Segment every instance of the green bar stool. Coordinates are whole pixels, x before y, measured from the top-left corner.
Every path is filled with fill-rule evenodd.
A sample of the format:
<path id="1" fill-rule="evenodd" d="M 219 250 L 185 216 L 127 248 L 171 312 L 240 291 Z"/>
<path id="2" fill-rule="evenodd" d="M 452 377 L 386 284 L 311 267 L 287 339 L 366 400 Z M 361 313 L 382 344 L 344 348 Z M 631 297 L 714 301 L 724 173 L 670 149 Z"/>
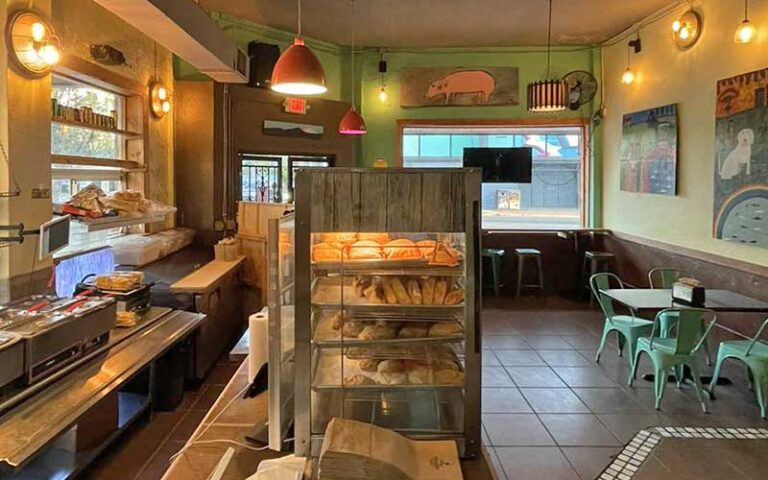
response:
<path id="1" fill-rule="evenodd" d="M 530 248 L 516 248 L 515 253 L 517 257 L 518 266 L 517 271 L 517 282 L 516 295 L 520 296 L 522 288 L 536 288 L 543 293 L 544 287 L 543 269 L 542 266 L 541 253 L 538 249 Z M 525 268 L 526 262 L 530 263 L 530 261 L 534 261 L 536 263 L 537 271 L 537 278 L 538 282 L 534 284 L 527 284 L 523 283 L 525 274 Z"/>
<path id="2" fill-rule="evenodd" d="M 483 269 L 491 272 L 491 282 L 490 286 L 494 291 L 495 296 L 499 297 L 499 290 L 503 285 L 501 282 L 501 272 L 502 260 L 505 253 L 504 249 L 484 248 L 483 247 L 482 252 L 483 263 L 490 263 L 490 270 Z M 484 286 L 488 287 L 487 282 Z"/>
<path id="3" fill-rule="evenodd" d="M 744 362 L 752 376 L 752 387 L 755 392 L 760 409 L 762 418 L 766 419 L 766 408 L 768 392 L 768 345 L 760 340 L 761 335 L 768 324 L 768 318 L 762 324 L 753 338 L 749 340 L 724 341 L 720 343 L 715 370 L 708 388 L 710 394 L 714 399 L 714 391 L 719 375 L 722 364 L 726 359 L 733 358 Z"/>
<path id="4" fill-rule="evenodd" d="M 591 291 L 590 279 L 597 273 L 603 273 L 615 271 L 615 256 L 612 252 L 603 251 L 585 250 L 582 268 L 582 283 L 590 294 L 590 307 L 593 306 L 594 297 Z"/>

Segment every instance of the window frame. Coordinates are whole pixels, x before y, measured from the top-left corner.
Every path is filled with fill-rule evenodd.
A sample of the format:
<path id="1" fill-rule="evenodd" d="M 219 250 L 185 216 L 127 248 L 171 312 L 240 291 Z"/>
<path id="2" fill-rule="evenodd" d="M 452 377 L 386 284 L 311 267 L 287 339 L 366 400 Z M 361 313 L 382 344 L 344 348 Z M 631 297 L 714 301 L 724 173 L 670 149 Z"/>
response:
<path id="1" fill-rule="evenodd" d="M 589 155 L 590 133 L 588 126 L 588 119 L 582 118 L 527 118 L 523 119 L 415 119 L 400 119 L 396 120 L 395 160 L 397 168 L 403 168 L 403 136 L 406 129 L 411 128 L 443 128 L 447 129 L 468 128 L 544 128 L 577 128 L 581 130 L 582 141 L 580 147 L 580 153 L 582 161 L 579 178 L 579 190 L 581 198 L 579 209 L 579 229 L 588 228 L 589 217 L 588 213 L 591 207 L 591 199 L 589 195 L 592 169 L 592 160 Z M 558 231 L 564 229 L 532 229 L 516 229 L 498 230 L 502 233 L 515 232 L 547 232 Z"/>

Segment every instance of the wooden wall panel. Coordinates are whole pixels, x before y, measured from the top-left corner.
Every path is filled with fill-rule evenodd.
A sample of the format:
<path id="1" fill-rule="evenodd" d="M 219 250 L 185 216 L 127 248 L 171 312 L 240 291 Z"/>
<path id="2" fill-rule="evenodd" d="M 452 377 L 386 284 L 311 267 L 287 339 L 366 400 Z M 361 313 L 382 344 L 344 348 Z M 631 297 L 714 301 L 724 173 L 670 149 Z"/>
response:
<path id="1" fill-rule="evenodd" d="M 387 230 L 391 232 L 421 232 L 422 210 L 422 175 L 418 173 L 389 173 L 387 177 L 387 196 L 388 200 L 386 205 L 387 215 Z"/>
<path id="2" fill-rule="evenodd" d="M 386 205 L 388 204 L 387 189 L 387 183 L 388 175 L 383 173 L 376 174 L 360 174 L 360 213 L 359 230 L 363 232 L 382 232 L 387 230 L 387 210 Z"/>

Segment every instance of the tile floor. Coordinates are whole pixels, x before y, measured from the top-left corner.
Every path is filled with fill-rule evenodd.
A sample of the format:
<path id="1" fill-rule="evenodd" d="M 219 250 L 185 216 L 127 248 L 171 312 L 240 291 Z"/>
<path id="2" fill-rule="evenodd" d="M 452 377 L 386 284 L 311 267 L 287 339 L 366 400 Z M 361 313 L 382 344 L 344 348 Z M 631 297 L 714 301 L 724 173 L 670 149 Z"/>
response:
<path id="1" fill-rule="evenodd" d="M 672 385 L 667 388 L 660 412 L 653 408 L 653 384 L 639 379 L 632 388 L 627 387 L 628 359 L 619 357 L 613 339 L 598 364 L 593 361 L 603 320 L 598 311 L 563 299 L 527 297 L 512 307 L 509 300 L 488 298 L 484 301 L 482 418 L 484 429 L 484 440 L 502 480 L 525 480 L 594 479 L 621 449 L 639 430 L 651 426 L 718 426 L 722 427 L 767 426 L 760 418 L 752 393 L 747 388 L 742 369 L 729 366 L 727 375 L 734 380 L 734 385 L 719 388 L 717 399 L 710 404 L 711 415 L 702 413 L 691 388 L 686 386 L 679 390 Z M 641 362 L 639 373 L 648 372 L 651 364 Z M 666 478 L 650 476 L 643 478 Z"/>
<path id="2" fill-rule="evenodd" d="M 114 444 L 87 470 L 82 474 L 81 478 L 92 480 L 159 480 L 170 465 L 170 457 L 180 450 L 213 405 L 241 363 L 223 359 L 214 367 L 206 380 L 197 390 L 186 392 L 182 404 L 173 412 L 154 412 L 150 421 L 135 426 L 119 441 Z"/>

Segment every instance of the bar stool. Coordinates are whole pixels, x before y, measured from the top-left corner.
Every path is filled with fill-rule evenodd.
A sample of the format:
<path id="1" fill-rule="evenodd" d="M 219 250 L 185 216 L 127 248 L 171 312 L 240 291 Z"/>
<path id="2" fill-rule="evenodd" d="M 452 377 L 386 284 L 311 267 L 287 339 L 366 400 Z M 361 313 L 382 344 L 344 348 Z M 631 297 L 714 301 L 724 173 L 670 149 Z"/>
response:
<path id="1" fill-rule="evenodd" d="M 530 248 L 516 248 L 515 252 L 518 262 L 517 283 L 516 296 L 520 296 L 521 289 L 525 287 L 530 288 L 538 288 L 542 293 L 544 289 L 543 267 L 542 269 L 541 253 L 538 249 Z M 537 268 L 538 284 L 524 284 L 523 281 L 525 270 L 525 262 L 532 260 L 536 261 Z"/>
<path id="2" fill-rule="evenodd" d="M 612 252 L 603 251 L 587 250 L 584 254 L 582 269 L 582 280 L 583 284 L 588 291 L 590 291 L 590 307 L 593 306 L 594 299 L 590 289 L 589 280 L 594 274 L 615 271 L 615 256 Z"/>
<path id="3" fill-rule="evenodd" d="M 490 287 L 493 288 L 495 296 L 499 296 L 499 290 L 503 285 L 501 282 L 501 272 L 502 260 L 505 253 L 504 249 L 484 248 L 483 247 L 482 252 L 483 264 L 487 260 L 490 264 L 490 270 L 492 277 L 492 283 Z"/>

